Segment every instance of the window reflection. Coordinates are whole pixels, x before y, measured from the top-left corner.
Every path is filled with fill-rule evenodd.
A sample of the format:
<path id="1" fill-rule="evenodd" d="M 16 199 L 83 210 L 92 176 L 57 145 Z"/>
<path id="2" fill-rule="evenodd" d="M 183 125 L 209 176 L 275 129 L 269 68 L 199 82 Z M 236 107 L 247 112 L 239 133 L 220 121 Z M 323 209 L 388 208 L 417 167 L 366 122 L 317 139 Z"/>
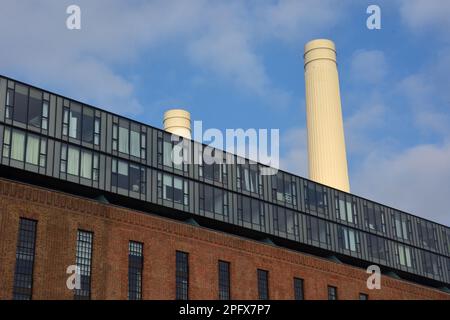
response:
<path id="1" fill-rule="evenodd" d="M 46 163 L 46 155 L 47 151 L 46 146 L 46 138 L 40 138 L 38 135 L 27 133 L 23 131 L 6 127 L 4 131 L 3 146 L 3 157 L 9 157 L 15 160 L 24 162 L 38 166 L 45 167 Z"/>
<path id="2" fill-rule="evenodd" d="M 322 186 L 316 184 L 308 181 L 305 181 L 304 185 L 305 189 L 305 204 L 308 210 L 323 215 L 327 215 L 327 194 L 325 190 Z"/>
<path id="3" fill-rule="evenodd" d="M 228 215 L 228 199 L 227 197 L 228 193 L 222 189 L 202 184 L 199 187 L 200 195 L 199 193 L 200 210 L 211 212 L 222 215 Z"/>
<path id="4" fill-rule="evenodd" d="M 411 248 L 408 247 L 404 245 L 398 244 L 397 245 L 397 252 L 398 262 L 401 266 L 412 267 L 412 261 Z"/>
<path id="5" fill-rule="evenodd" d="M 238 220 L 241 222 L 245 222 L 250 223 L 254 225 L 265 226 L 264 215 L 264 207 L 262 202 L 256 199 L 255 199 L 240 195 L 238 195 L 238 205 L 237 209 L 238 213 Z"/>
<path id="6" fill-rule="evenodd" d="M 386 233 L 385 214 L 380 206 L 372 203 L 364 203 L 364 215 L 365 223 L 366 227 L 372 230 L 377 231 L 384 233 Z"/>
<path id="7" fill-rule="evenodd" d="M 112 186 L 138 193 L 145 194 L 146 190 L 146 183 L 145 168 L 141 166 L 125 161 L 114 159 L 112 161 Z"/>
<path id="8" fill-rule="evenodd" d="M 329 226 L 327 222 L 321 219 L 316 218 L 314 217 L 308 216 L 307 219 L 307 232 L 308 238 L 309 240 L 318 242 L 322 244 L 329 244 Z"/>
<path id="9" fill-rule="evenodd" d="M 338 238 L 339 248 L 349 250 L 355 252 L 360 250 L 358 250 L 359 243 L 358 238 L 358 234 L 355 230 L 341 226 L 338 226 L 337 229 L 338 234 Z"/>
<path id="10" fill-rule="evenodd" d="M 297 206 L 297 192 L 295 183 L 292 176 L 279 171 L 276 175 L 272 175 L 272 189 L 273 187 L 272 194 L 273 198 L 280 202 L 286 203 L 287 204 Z"/>
<path id="11" fill-rule="evenodd" d="M 176 176 L 159 172 L 158 173 L 158 197 L 161 198 L 185 205 L 189 205 L 188 188 L 188 181 Z"/>

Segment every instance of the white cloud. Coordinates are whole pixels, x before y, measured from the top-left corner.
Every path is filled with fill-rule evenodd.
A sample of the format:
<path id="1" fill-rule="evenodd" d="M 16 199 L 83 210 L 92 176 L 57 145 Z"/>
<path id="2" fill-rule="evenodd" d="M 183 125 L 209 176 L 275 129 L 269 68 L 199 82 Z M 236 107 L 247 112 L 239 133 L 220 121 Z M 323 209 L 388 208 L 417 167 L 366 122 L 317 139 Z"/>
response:
<path id="1" fill-rule="evenodd" d="M 352 78 L 356 81 L 363 81 L 367 83 L 374 84 L 379 84 L 386 76 L 388 67 L 386 61 L 385 56 L 383 51 L 377 50 L 359 50 L 353 53 L 350 69 Z"/>
<path id="2" fill-rule="evenodd" d="M 294 42 L 301 43 L 318 36 L 324 31 L 330 30 L 334 26 L 342 19 L 348 4 L 341 1 L 338 6 L 336 0 L 324 0 L 320 1 L 312 0 L 305 0 L 301 1 L 295 0 L 283 0 L 276 1 L 271 5 L 259 7 L 257 14 L 261 16 L 261 24 L 256 26 L 261 30 L 264 30 L 265 34 L 274 36 L 288 42 Z M 304 32 L 305 28 L 307 32 Z"/>
<path id="3" fill-rule="evenodd" d="M 384 150 L 370 155 L 360 169 L 353 173 L 351 180 L 353 193 L 357 194 L 382 203 L 446 225 L 450 225 L 450 182 L 450 144 L 444 145 L 420 145 L 395 153 L 389 153 Z"/>
<path id="4" fill-rule="evenodd" d="M 298 127 L 293 127 L 281 133 L 281 143 L 285 149 L 281 157 L 280 162 L 280 169 L 296 174 L 303 177 L 308 177 L 308 161 L 307 138 L 307 132 L 306 128 Z"/>
<path id="5" fill-rule="evenodd" d="M 204 0 L 178 1 L 147 1 L 126 2 L 117 0 L 77 1 L 81 9 L 82 30 L 70 31 L 66 29 L 65 22 L 67 15 L 65 11 L 72 1 L 41 1 L 37 3 L 11 0 L 2 2 L 2 9 L 0 13 L 0 29 L 9 31 L 0 33 L 0 40 L 8 50 L 0 50 L 0 68 L 9 75 L 34 83 L 111 110 L 136 114 L 142 112 L 143 108 L 136 97 L 136 82 L 134 74 L 125 76 L 121 68 L 145 61 L 150 65 L 152 54 L 160 54 L 166 44 L 179 51 L 178 59 L 187 58 L 187 62 L 208 72 L 206 76 L 217 75 L 244 91 L 257 96 L 267 103 L 278 106 L 289 103 L 290 93 L 274 86 L 261 59 L 256 53 L 255 47 L 262 41 L 272 40 L 280 35 L 303 35 L 327 27 L 327 22 L 335 22 L 341 10 L 322 10 L 311 16 L 311 1 L 279 1 L 275 3 L 255 3 L 250 5 L 239 0 L 210 2 Z M 277 32 L 273 34 L 271 28 L 259 26 L 276 26 Z"/>
<path id="6" fill-rule="evenodd" d="M 377 147 L 378 139 L 373 139 L 378 135 L 373 131 L 381 130 L 384 124 L 384 120 L 386 115 L 386 107 L 382 102 L 372 101 L 361 101 L 362 106 L 348 118 L 344 120 L 344 125 L 347 153 L 349 158 L 353 155 L 368 155 L 373 149 Z"/>
<path id="7" fill-rule="evenodd" d="M 412 113 L 416 125 L 425 136 L 431 134 L 436 134 L 440 136 L 444 139 L 450 138 L 450 118 L 449 114 L 450 110 L 450 92 L 448 89 L 448 74 L 450 74 L 450 48 L 445 48 L 431 55 L 434 57 L 429 61 L 425 62 L 419 71 L 404 78 L 394 87 L 396 91 L 406 99 L 407 105 Z"/>
<path id="8" fill-rule="evenodd" d="M 412 31 L 417 34 L 426 35 L 432 34 L 440 38 L 445 41 L 450 41 L 450 33 L 447 31 L 450 30 L 450 1 L 411 0 L 400 0 L 400 12 L 403 23 Z M 424 45 L 428 45 L 425 42 Z"/>

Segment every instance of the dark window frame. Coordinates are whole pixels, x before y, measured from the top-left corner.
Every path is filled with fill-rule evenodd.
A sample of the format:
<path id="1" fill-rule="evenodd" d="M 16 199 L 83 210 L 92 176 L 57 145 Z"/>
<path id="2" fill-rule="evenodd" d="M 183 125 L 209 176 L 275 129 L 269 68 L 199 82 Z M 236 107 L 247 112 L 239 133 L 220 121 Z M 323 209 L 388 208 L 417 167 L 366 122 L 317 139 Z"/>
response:
<path id="1" fill-rule="evenodd" d="M 90 300 L 91 298 L 92 267 L 93 257 L 93 246 L 94 234 L 93 232 L 80 229 L 79 228 L 77 232 L 76 255 L 76 265 L 80 271 L 81 285 L 81 289 L 74 289 L 74 300 Z"/>
<path id="2" fill-rule="evenodd" d="M 304 292 L 304 279 L 302 278 L 294 277 L 294 300 L 303 300 L 305 299 Z"/>
<path id="3" fill-rule="evenodd" d="M 338 290 L 336 286 L 327 285 L 329 286 L 327 287 L 328 293 L 328 300 L 338 300 Z"/>
<path id="4" fill-rule="evenodd" d="M 13 288 L 13 300 L 31 300 L 33 293 L 33 280 L 34 272 L 35 252 L 37 233 L 37 221 L 32 219 L 24 218 L 19 218 L 19 224 L 16 251 L 16 257 Z"/>
<path id="5" fill-rule="evenodd" d="M 365 293 L 359 293 L 359 300 L 364 301 L 369 300 L 369 295 Z"/>
<path id="6" fill-rule="evenodd" d="M 135 241 L 129 241 L 128 262 L 128 300 L 142 300 L 143 276 L 144 252 L 144 247 L 143 243 Z"/>
<path id="7" fill-rule="evenodd" d="M 269 271 L 261 269 L 257 269 L 257 273 L 258 293 L 258 299 L 261 300 L 269 300 Z"/>
<path id="8" fill-rule="evenodd" d="M 165 172 L 157 171 L 157 198 L 174 203 L 180 204 L 184 206 L 189 206 L 189 180 L 182 177 Z M 169 186 L 172 190 L 167 194 L 166 192 L 166 197 L 164 197 L 164 177 L 168 177 L 171 181 L 171 185 Z M 175 201 L 175 189 L 181 192 L 181 201 Z M 175 179 L 181 180 L 182 189 L 175 188 Z"/>
<path id="9" fill-rule="evenodd" d="M 176 253 L 176 275 L 175 273 L 176 279 L 176 300 L 189 300 L 189 253 L 177 250 Z"/>
<path id="10" fill-rule="evenodd" d="M 230 266 L 230 262 L 226 261 L 220 260 L 218 262 L 218 284 L 219 300 L 230 300 L 231 298 L 231 283 Z"/>
<path id="11" fill-rule="evenodd" d="M 147 190 L 146 173 L 146 167 L 142 165 L 135 163 L 119 158 L 112 157 L 111 162 L 111 188 L 114 190 L 122 189 L 123 190 L 127 190 L 128 193 L 131 192 L 137 193 L 145 196 Z M 126 165 L 127 171 L 127 175 L 124 179 L 125 175 L 119 173 L 119 164 Z M 139 172 L 139 179 L 133 181 L 132 176 L 132 171 Z M 139 190 L 134 190 L 133 187 L 137 185 Z M 126 183 L 124 184 L 123 180 L 126 179 Z M 132 184 L 132 183 L 137 181 L 137 184 Z"/>

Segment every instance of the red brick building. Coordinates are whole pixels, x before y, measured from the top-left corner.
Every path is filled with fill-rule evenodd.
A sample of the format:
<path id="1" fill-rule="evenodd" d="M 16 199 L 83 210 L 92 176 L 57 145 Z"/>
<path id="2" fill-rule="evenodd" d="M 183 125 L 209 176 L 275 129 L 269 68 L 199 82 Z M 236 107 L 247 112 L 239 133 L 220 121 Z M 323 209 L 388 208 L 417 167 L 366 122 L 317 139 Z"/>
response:
<path id="1" fill-rule="evenodd" d="M 0 299 L 12 299 L 19 219 L 26 218 L 37 221 L 32 299 L 73 299 L 74 293 L 66 287 L 67 277 L 66 268 L 75 263 L 77 230 L 82 229 L 93 233 L 92 269 L 91 274 L 91 299 L 127 299 L 128 285 L 128 241 L 137 241 L 143 244 L 142 299 L 175 299 L 175 260 L 177 250 L 189 253 L 189 299 L 218 299 L 218 260 L 228 261 L 230 266 L 230 293 L 232 299 L 258 299 L 257 269 L 268 270 L 268 289 L 269 299 L 294 299 L 294 278 L 304 279 L 304 299 L 328 299 L 328 285 L 337 288 L 337 299 L 359 299 L 361 294 L 367 294 L 369 299 L 450 299 L 450 295 L 438 290 L 402 280 L 382 276 L 381 290 L 368 290 L 366 286 L 367 273 L 362 269 L 279 247 L 150 214 L 119 207 L 0 178 Z"/>
<path id="2" fill-rule="evenodd" d="M 202 160 L 209 147 L 200 143 L 10 78 L 0 76 L 0 299 L 250 299 L 450 299 L 450 228 L 446 226 L 281 170 L 274 170 L 267 176 L 267 166 L 214 148 L 214 157 L 222 161 L 212 163 Z M 368 290 L 366 267 L 377 264 L 383 274 L 380 290 Z M 171 157 L 175 144 L 182 142 L 183 163 L 175 163 Z"/>

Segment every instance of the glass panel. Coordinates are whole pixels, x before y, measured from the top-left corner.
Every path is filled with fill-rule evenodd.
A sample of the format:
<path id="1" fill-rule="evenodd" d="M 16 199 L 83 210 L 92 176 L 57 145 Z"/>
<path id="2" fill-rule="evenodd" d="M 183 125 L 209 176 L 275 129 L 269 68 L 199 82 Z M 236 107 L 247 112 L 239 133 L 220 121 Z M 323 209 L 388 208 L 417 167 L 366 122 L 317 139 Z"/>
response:
<path id="1" fill-rule="evenodd" d="M 16 160 L 23 161 L 24 161 L 25 134 L 26 133 L 17 131 L 13 131 L 12 137 L 11 152 L 11 158 Z"/>
<path id="2" fill-rule="evenodd" d="M 140 136 L 139 132 L 131 131 L 131 155 L 136 157 L 140 157 Z"/>
<path id="3" fill-rule="evenodd" d="M 286 216 L 287 232 L 290 234 L 295 234 L 294 214 L 294 212 L 290 211 L 291 210 L 286 210 Z"/>
<path id="4" fill-rule="evenodd" d="M 140 192 L 141 179 L 140 175 L 141 171 L 139 166 L 133 165 L 130 164 L 130 190 L 134 192 Z"/>
<path id="5" fill-rule="evenodd" d="M 28 92 L 28 88 L 22 85 L 18 84 L 17 83 L 15 87 L 14 108 L 13 115 L 13 119 L 20 122 L 25 123 L 27 122 L 27 114 Z"/>
<path id="6" fill-rule="evenodd" d="M 85 107 L 83 107 L 83 115 L 82 136 L 82 140 L 89 143 L 93 143 L 94 125 L 94 112 L 91 108 Z"/>
<path id="7" fill-rule="evenodd" d="M 260 218 L 262 208 L 260 207 L 260 203 L 258 200 L 252 199 L 251 202 L 251 207 L 252 205 L 251 211 L 252 219 L 252 223 L 255 224 L 259 225 L 261 223 Z"/>
<path id="8" fill-rule="evenodd" d="M 179 178 L 175 177 L 174 180 L 174 201 L 179 203 L 183 203 L 183 182 L 181 178 Z"/>
<path id="9" fill-rule="evenodd" d="M 165 135 L 164 137 L 163 150 L 163 164 L 166 166 L 172 167 L 172 144 L 170 140 L 170 137 Z"/>
<path id="10" fill-rule="evenodd" d="M 42 114 L 42 116 L 48 118 L 48 115 L 49 105 L 48 101 L 43 101 Z"/>
<path id="11" fill-rule="evenodd" d="M 215 213 L 222 214 L 223 212 L 223 191 L 220 189 L 214 188 L 214 209 Z"/>
<path id="12" fill-rule="evenodd" d="M 39 139 L 37 136 L 33 135 L 28 135 L 27 140 L 26 161 L 27 162 L 36 165 L 38 165 L 39 157 Z"/>
<path id="13" fill-rule="evenodd" d="M 346 202 L 347 216 L 347 221 L 351 223 L 353 223 L 353 216 L 352 203 L 348 201 Z"/>
<path id="14" fill-rule="evenodd" d="M 243 220 L 247 222 L 251 222 L 251 212 L 250 199 L 246 197 L 242 197 L 242 215 Z"/>
<path id="15" fill-rule="evenodd" d="M 204 188 L 204 210 L 211 212 L 213 212 L 213 191 L 212 187 L 205 185 Z"/>
<path id="16" fill-rule="evenodd" d="M 129 132 L 128 128 L 125 128 L 120 126 L 119 129 L 119 151 L 128 154 L 129 152 Z"/>
<path id="17" fill-rule="evenodd" d="M 30 89 L 29 105 L 28 112 L 28 124 L 37 127 L 41 127 L 42 105 L 42 94 L 41 92 L 34 89 Z"/>
<path id="18" fill-rule="evenodd" d="M 3 155 L 5 157 L 9 157 L 9 152 L 11 140 L 11 132 L 9 128 L 5 128 L 4 135 Z"/>
<path id="19" fill-rule="evenodd" d="M 73 147 L 70 147 L 69 145 L 68 152 L 68 156 L 67 173 L 74 175 L 79 175 L 79 150 Z"/>
<path id="20" fill-rule="evenodd" d="M 69 136 L 76 139 L 80 139 L 81 125 L 81 106 L 76 104 L 72 104 L 70 109 L 69 116 Z"/>
<path id="21" fill-rule="evenodd" d="M 123 161 L 118 161 L 118 187 L 122 188 L 123 189 L 127 189 L 127 191 L 129 187 L 128 176 L 128 163 Z"/>
<path id="22" fill-rule="evenodd" d="M 81 154 L 81 177 L 88 179 L 91 179 L 92 177 L 92 155 L 90 152 L 82 151 Z"/>
<path id="23" fill-rule="evenodd" d="M 163 198 L 169 200 L 173 200 L 173 190 L 172 181 L 172 177 L 168 175 L 163 175 Z"/>
<path id="24" fill-rule="evenodd" d="M 340 217 L 339 217 L 340 219 L 345 221 L 347 220 L 346 217 L 346 205 L 344 200 L 343 199 L 339 199 L 339 207 Z"/>

